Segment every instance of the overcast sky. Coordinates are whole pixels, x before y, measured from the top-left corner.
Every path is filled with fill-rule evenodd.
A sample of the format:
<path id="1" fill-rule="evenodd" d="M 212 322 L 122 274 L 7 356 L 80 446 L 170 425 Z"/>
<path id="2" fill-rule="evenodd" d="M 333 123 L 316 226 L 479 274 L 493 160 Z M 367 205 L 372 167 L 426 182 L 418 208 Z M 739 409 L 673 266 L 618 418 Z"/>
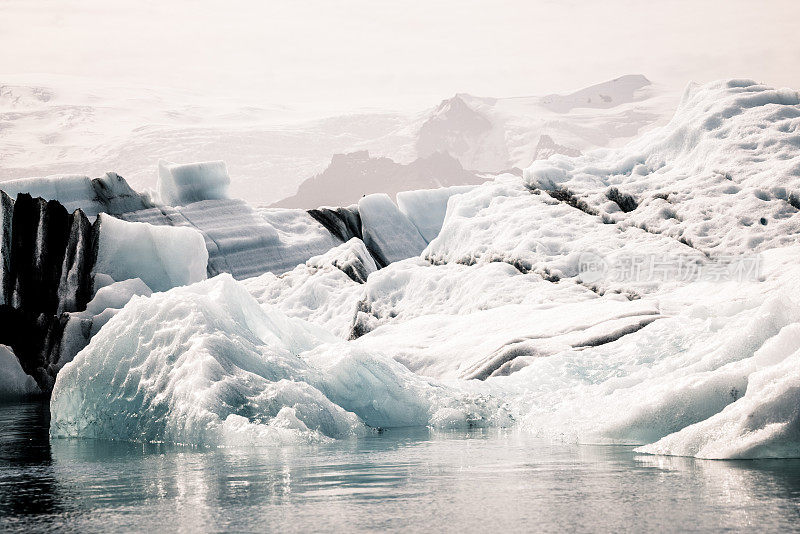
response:
<path id="1" fill-rule="evenodd" d="M 750 77 L 774 85 L 800 87 L 800 0 L 551 1 L 547 0 L 493 1 L 278 1 L 118 1 L 92 0 L 83 2 L 0 0 L 0 74 L 53 73 L 93 77 L 108 76 L 122 82 L 184 88 L 257 100 L 265 104 L 332 103 L 353 105 L 426 106 L 458 91 L 487 96 L 508 96 L 570 91 L 626 73 L 641 73 L 656 81 L 675 86 L 724 77 Z"/>

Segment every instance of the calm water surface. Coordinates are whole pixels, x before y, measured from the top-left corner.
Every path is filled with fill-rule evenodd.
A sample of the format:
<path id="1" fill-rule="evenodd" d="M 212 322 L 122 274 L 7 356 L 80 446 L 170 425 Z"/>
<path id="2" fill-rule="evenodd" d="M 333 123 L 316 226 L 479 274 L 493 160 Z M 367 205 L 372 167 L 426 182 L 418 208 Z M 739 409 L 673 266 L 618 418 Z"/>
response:
<path id="1" fill-rule="evenodd" d="M 37 403 L 0 407 L 0 531 L 50 531 L 55 529 L 84 532 L 141 531 L 255 531 L 304 532 L 382 530 L 463 532 L 468 531 L 730 531 L 751 530 L 783 532 L 800 529 L 800 461 L 724 462 L 642 456 L 623 446 L 575 446 L 538 441 L 512 432 L 483 431 L 441 434 L 425 430 L 397 430 L 363 439 L 320 445 L 272 449 L 204 450 L 83 440 L 52 440 L 47 437 L 47 407 Z"/>

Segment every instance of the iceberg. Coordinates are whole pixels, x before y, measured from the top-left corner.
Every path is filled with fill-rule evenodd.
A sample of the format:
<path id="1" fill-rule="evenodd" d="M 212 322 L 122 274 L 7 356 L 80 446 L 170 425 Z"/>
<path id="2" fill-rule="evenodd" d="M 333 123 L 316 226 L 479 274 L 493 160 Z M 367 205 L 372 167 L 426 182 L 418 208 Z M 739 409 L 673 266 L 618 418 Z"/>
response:
<path id="1" fill-rule="evenodd" d="M 427 243 L 414 225 L 397 207 L 386 194 L 379 194 L 375 193 L 362 198 L 358 203 L 358 207 L 362 223 L 363 241 L 381 267 L 400 260 L 419 255 L 425 247 Z"/>
<path id="2" fill-rule="evenodd" d="M 102 213 L 99 218 L 100 228 L 94 271 L 108 275 L 116 281 L 138 278 L 154 291 L 163 291 L 173 287 L 191 284 L 205 279 L 208 256 L 203 236 L 194 229 L 182 227 L 166 227 L 120 220 Z"/>
<path id="3" fill-rule="evenodd" d="M 158 178 L 157 189 L 159 197 L 162 203 L 173 206 L 180 206 L 204 200 L 223 199 L 228 198 L 228 189 L 230 181 L 225 163 L 221 161 L 215 161 L 185 164 L 176 164 L 161 160 L 158 166 Z"/>
<path id="4" fill-rule="evenodd" d="M 800 121 L 800 94 L 795 90 L 773 88 L 748 80 L 729 80 L 700 85 L 692 84 L 687 88 L 671 121 L 663 127 L 651 131 L 622 148 L 596 150 L 574 158 L 556 155 L 544 161 L 536 161 L 524 171 L 526 183 L 531 188 L 573 196 L 576 200 L 590 206 L 608 220 L 679 239 L 711 255 L 742 254 L 790 245 L 796 242 L 800 227 L 793 216 L 800 205 L 800 155 L 797 151 L 796 130 Z M 635 201 L 636 209 L 630 209 L 616 201 L 621 195 Z"/>
<path id="5" fill-rule="evenodd" d="M 20 365 L 19 361 L 11 349 L 4 345 L 0 345 L 0 401 L 16 400 L 27 397 L 41 395 L 41 391 L 34 378 L 25 372 Z"/>
<path id="6" fill-rule="evenodd" d="M 136 297 L 106 324 L 85 349 L 58 374 L 51 399 L 51 435 L 55 437 L 84 437 L 138 441 L 163 441 L 200 446 L 239 445 L 267 445 L 362 435 L 369 427 L 432 424 L 444 427 L 507 424 L 511 421 L 499 402 L 487 397 L 464 393 L 419 377 L 391 359 L 341 345 L 327 331 L 260 306 L 231 275 L 224 274 L 206 281 L 146 297 Z"/>
<path id="7" fill-rule="evenodd" d="M 277 313 L 268 314 L 227 274 L 208 281 L 148 297 L 136 297 L 103 327 L 86 348 L 59 372 L 51 399 L 51 433 L 55 436 L 72 436 L 139 441 L 165 441 L 203 446 L 241 444 L 271 444 L 300 439 L 314 440 L 355 434 L 364 430 L 357 417 L 333 404 L 307 382 L 311 369 L 296 355 L 320 343 L 319 331 Z"/>
<path id="8" fill-rule="evenodd" d="M 398 193 L 396 198 L 400 211 L 408 217 L 416 227 L 428 244 L 438 235 L 444 221 L 448 205 L 448 201 L 451 196 L 472 190 L 475 186 L 454 186 L 435 189 L 407 191 Z"/>
<path id="9" fill-rule="evenodd" d="M 56 175 L 34 178 L 25 178 L 0 182 L 0 189 L 13 198 L 20 194 L 28 194 L 34 197 L 57 201 L 64 206 L 69 213 L 79 209 L 92 220 L 101 212 L 115 215 L 145 209 L 151 206 L 150 201 L 132 189 L 124 179 L 116 173 L 109 172 L 101 177 L 92 179 L 84 175 Z"/>
<path id="10" fill-rule="evenodd" d="M 27 326 L 47 317 L 47 328 L 30 338 L 46 341 L 45 353 L 17 350 L 5 360 L 19 384 L 22 372 L 54 375 L 51 435 L 183 443 L 198 446 L 255 445 L 348 438 L 386 427 L 426 425 L 439 428 L 515 425 L 519 430 L 557 441 L 635 444 L 639 453 L 719 458 L 795 457 L 800 453 L 797 367 L 800 363 L 799 263 L 800 157 L 797 152 L 800 100 L 796 92 L 733 79 L 689 88 L 671 122 L 624 147 L 577 153 L 564 146 L 546 160 L 536 160 L 524 171 L 501 172 L 480 185 L 398 193 L 396 205 L 387 194 L 366 195 L 354 206 L 305 210 L 255 207 L 225 196 L 221 169 L 169 171 L 170 185 L 189 187 L 181 201 L 118 214 L 100 213 L 93 227 L 80 211 L 71 215 L 55 201 L 3 197 L 2 313 Z M 463 143 L 498 132 L 483 121 L 494 104 L 461 94 L 445 104 L 428 128 L 437 144 L 460 118 L 476 126 Z M 630 107 L 648 89 L 647 79 L 632 77 L 612 82 L 611 101 L 589 102 L 596 108 Z M 554 114 L 576 114 L 606 86 L 540 103 Z M 483 155 L 464 145 L 460 155 Z"/>

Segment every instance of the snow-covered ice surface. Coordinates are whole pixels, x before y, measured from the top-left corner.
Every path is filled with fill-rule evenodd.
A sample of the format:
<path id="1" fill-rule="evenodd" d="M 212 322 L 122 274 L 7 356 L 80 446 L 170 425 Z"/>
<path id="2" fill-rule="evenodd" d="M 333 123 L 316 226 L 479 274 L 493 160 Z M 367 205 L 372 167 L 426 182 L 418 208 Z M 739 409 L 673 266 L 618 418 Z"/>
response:
<path id="1" fill-rule="evenodd" d="M 422 236 L 429 244 L 440 232 L 446 214 L 449 197 L 472 190 L 475 186 L 465 185 L 457 186 L 443 187 L 435 189 L 423 189 L 401 192 L 397 194 L 397 204 L 400 210 L 415 225 Z"/>
<path id="2" fill-rule="evenodd" d="M 794 215 L 800 206 L 800 96 L 792 89 L 776 89 L 745 80 L 729 80 L 687 88 L 675 115 L 666 127 L 652 131 L 622 149 L 600 150 L 575 158 L 556 156 L 546 161 L 535 162 L 525 173 L 528 185 L 544 189 L 567 189 L 612 220 L 685 240 L 701 250 L 716 254 L 741 254 L 795 243 L 800 232 L 800 223 Z M 612 200 L 612 187 L 621 195 L 630 195 L 638 206 L 628 213 Z"/>
<path id="3" fill-rule="evenodd" d="M 612 265 L 627 257 L 655 255 L 684 258 L 687 263 L 703 263 L 706 259 L 702 253 L 677 240 L 651 233 L 633 226 L 607 224 L 600 218 L 537 191 L 532 192 L 520 178 L 512 175 L 501 175 L 496 181 L 453 198 L 449 206 L 442 230 L 424 251 L 423 256 L 434 263 L 461 263 L 468 264 L 501 261 L 515 265 L 522 272 L 535 272 L 552 280 L 569 279 L 582 280 L 581 264 L 588 255 L 593 255 Z M 591 286 L 607 290 L 637 294 L 661 288 L 661 280 L 622 276 L 588 280 Z"/>
<path id="4" fill-rule="evenodd" d="M 778 268 L 768 269 L 764 282 L 696 283 L 663 297 L 661 305 L 683 309 L 611 344 L 568 351 L 532 362 L 518 373 L 484 384 L 510 392 L 516 390 L 514 413 L 521 414 L 520 427 L 543 436 L 582 442 L 658 443 L 640 449 L 649 452 L 717 458 L 779 456 L 797 456 L 796 392 L 800 375 L 792 368 L 793 354 L 797 349 L 796 330 L 798 318 L 797 292 L 786 290 L 787 284 L 794 284 L 800 271 L 790 265 L 796 262 L 800 251 L 795 247 L 768 255 L 767 264 L 774 260 Z"/>
<path id="5" fill-rule="evenodd" d="M 58 376 L 52 402 L 52 434 L 213 445 L 323 439 L 362 434 L 370 427 L 415 425 L 452 426 L 512 425 L 535 435 L 568 442 L 636 444 L 645 453 L 721 458 L 797 457 L 800 453 L 800 284 L 800 246 L 797 241 L 800 182 L 800 103 L 797 93 L 736 80 L 689 87 L 672 121 L 626 146 L 536 162 L 523 173 L 503 173 L 487 183 L 452 194 L 444 190 L 399 194 L 399 209 L 387 195 L 368 195 L 359 203 L 364 239 L 332 244 L 280 270 L 238 282 L 227 275 L 146 297 L 136 297 L 105 324 L 89 345 Z M 300 210 L 253 211 L 288 239 L 317 239 Z M 547 101 L 555 113 L 576 113 L 593 92 Z M 611 97 L 633 104 L 644 87 L 631 78 Z M 377 269 L 366 249 L 382 251 L 387 266 Z M 193 203 L 199 217 L 216 201 Z M 616 110 L 603 99 L 592 110 Z M 112 300 L 121 287 L 95 297 Z M 473 117 L 475 132 L 486 125 Z"/>
<path id="6" fill-rule="evenodd" d="M 333 249 L 324 255 L 311 258 L 307 262 L 280 276 L 269 272 L 257 277 L 244 280 L 242 285 L 265 307 L 275 307 L 291 317 L 304 319 L 324 327 L 338 337 L 344 339 L 350 335 L 355 314 L 364 290 L 357 279 L 375 272 L 376 266 L 363 243 L 355 238 Z M 362 276 L 349 276 L 348 271 L 362 274 Z"/>
<path id="7" fill-rule="evenodd" d="M 337 343 L 330 334 L 303 321 L 286 317 L 279 311 L 262 308 L 230 275 L 221 275 L 205 282 L 133 300 L 93 338 L 91 344 L 61 370 L 51 401 L 51 435 L 183 443 L 203 446 L 248 444 L 260 445 L 331 438 L 363 434 L 368 427 L 426 425 L 448 427 L 509 422 L 498 403 L 479 395 L 465 394 L 414 374 L 390 358 Z"/>

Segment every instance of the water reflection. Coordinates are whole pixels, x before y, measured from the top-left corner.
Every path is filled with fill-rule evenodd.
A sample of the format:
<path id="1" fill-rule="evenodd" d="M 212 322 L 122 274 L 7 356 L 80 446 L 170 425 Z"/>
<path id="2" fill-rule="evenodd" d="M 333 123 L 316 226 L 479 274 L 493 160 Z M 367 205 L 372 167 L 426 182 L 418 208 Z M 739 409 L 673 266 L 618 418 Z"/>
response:
<path id="1" fill-rule="evenodd" d="M 593 531 L 646 530 L 668 531 L 738 529 L 748 527 L 788 529 L 796 525 L 800 492 L 800 461 L 720 462 L 636 455 L 630 447 L 608 446 L 589 447 L 542 442 L 514 432 L 484 430 L 462 433 L 435 433 L 425 429 L 395 430 L 362 439 L 311 446 L 258 449 L 197 450 L 179 447 L 79 440 L 46 440 L 46 410 L 32 406 L 0 412 L 0 530 L 46 530 L 60 525 L 76 530 L 162 530 L 165 525 L 176 531 L 417 530 L 475 530 L 479 528 Z"/>
<path id="2" fill-rule="evenodd" d="M 702 485 L 707 498 L 715 503 L 720 513 L 727 516 L 729 522 L 741 527 L 760 527 L 763 508 L 769 507 L 788 521 L 800 520 L 800 459 L 733 460 L 727 461 L 694 459 L 690 458 L 641 455 L 633 459 L 640 467 L 661 472 L 666 479 L 689 477 Z"/>
<path id="3" fill-rule="evenodd" d="M 0 480 L 0 516 L 23 516 L 47 514 L 57 515 L 65 513 L 64 501 L 57 489 L 57 483 L 53 474 L 50 443 L 48 435 L 49 411 L 46 403 L 34 402 L 21 405 L 0 404 L 0 466 L 2 473 Z"/>

